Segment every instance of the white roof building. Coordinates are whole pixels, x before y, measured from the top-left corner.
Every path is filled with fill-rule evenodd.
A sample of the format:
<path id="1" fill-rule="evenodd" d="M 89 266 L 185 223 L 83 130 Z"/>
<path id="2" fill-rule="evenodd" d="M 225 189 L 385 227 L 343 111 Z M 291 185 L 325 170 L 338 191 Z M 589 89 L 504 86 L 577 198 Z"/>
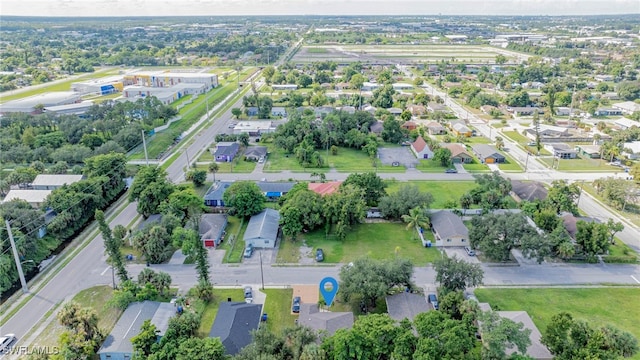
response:
<path id="1" fill-rule="evenodd" d="M 624 130 L 628 129 L 634 126 L 639 127 L 640 127 L 640 122 L 635 121 L 625 118 L 621 118 L 617 120 L 615 120 L 614 124 Z"/>
<path id="2" fill-rule="evenodd" d="M 36 95 L 16 100 L 10 101 L 0 105 L 0 113 L 6 113 L 17 112 L 30 113 L 34 112 L 36 106 L 41 105 L 45 107 L 72 104 L 80 101 L 80 95 L 71 91 L 64 91 L 60 92 L 50 92 Z"/>
<path id="3" fill-rule="evenodd" d="M 95 104 L 91 101 L 83 101 L 79 103 L 68 104 L 64 105 L 50 106 L 45 107 L 43 111 L 53 113 L 60 115 L 80 115 L 85 113 L 90 107 Z"/>
<path id="4" fill-rule="evenodd" d="M 35 208 L 40 208 L 50 193 L 51 194 L 52 190 L 10 190 L 2 203 L 8 202 L 14 200 L 23 200 L 27 202 Z"/>
<path id="5" fill-rule="evenodd" d="M 83 179 L 83 175 L 69 174 L 41 174 L 37 175 L 32 184 L 35 190 L 53 190 L 63 186 L 64 185 L 68 185 L 79 181 Z"/>
<path id="6" fill-rule="evenodd" d="M 618 109 L 622 110 L 624 113 L 631 114 L 635 112 L 640 111 L 640 104 L 636 103 L 632 101 L 626 101 L 628 102 L 624 102 L 612 104 L 612 107 Z"/>

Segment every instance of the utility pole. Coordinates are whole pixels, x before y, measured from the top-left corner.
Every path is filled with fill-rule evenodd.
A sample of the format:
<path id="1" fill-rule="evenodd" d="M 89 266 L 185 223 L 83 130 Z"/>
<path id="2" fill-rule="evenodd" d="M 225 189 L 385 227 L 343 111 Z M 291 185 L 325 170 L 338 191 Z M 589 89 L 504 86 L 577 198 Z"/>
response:
<path id="1" fill-rule="evenodd" d="M 260 264 L 261 278 L 262 290 L 264 290 L 264 278 L 263 269 L 262 254 L 262 250 L 260 250 Z"/>
<path id="2" fill-rule="evenodd" d="M 10 242 L 12 249 L 18 272 L 19 277 L 22 287 L 23 293 L 27 294 L 29 292 L 26 281 L 23 271 L 19 256 L 14 240 L 9 220 L 5 220 L 6 225 Z"/>
<path id="3" fill-rule="evenodd" d="M 143 146 L 145 155 L 146 165 L 149 166 L 148 154 L 147 150 L 145 137 L 144 132 L 144 130 L 141 130 L 142 136 Z"/>
<path id="4" fill-rule="evenodd" d="M 188 170 L 191 166 L 188 153 L 188 149 L 189 148 L 185 147 L 185 152 L 187 160 L 187 168 Z"/>

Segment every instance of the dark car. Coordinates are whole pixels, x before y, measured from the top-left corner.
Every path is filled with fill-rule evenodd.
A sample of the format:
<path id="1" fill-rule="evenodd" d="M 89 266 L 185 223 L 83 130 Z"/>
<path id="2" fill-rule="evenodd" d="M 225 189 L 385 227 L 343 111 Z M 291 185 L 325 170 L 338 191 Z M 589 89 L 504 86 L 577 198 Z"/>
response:
<path id="1" fill-rule="evenodd" d="M 446 168 L 445 173 L 457 173 L 457 170 L 455 169 L 447 169 Z"/>
<path id="2" fill-rule="evenodd" d="M 476 255 L 474 250 L 469 247 L 464 247 L 464 249 L 469 256 L 474 256 Z"/>
<path id="3" fill-rule="evenodd" d="M 324 254 L 323 250 L 319 248 L 319 249 L 316 250 L 315 260 L 318 262 L 323 262 L 324 260 Z"/>
<path id="4" fill-rule="evenodd" d="M 293 298 L 292 311 L 294 313 L 298 313 L 300 312 L 300 308 L 301 298 L 298 296 L 297 296 Z"/>
<path id="5" fill-rule="evenodd" d="M 438 310 L 439 308 L 438 300 L 436 294 L 432 294 L 434 293 L 428 295 L 428 302 L 431 303 L 435 310 Z"/>
<path id="6" fill-rule="evenodd" d="M 251 257 L 253 252 L 253 248 L 252 244 L 247 244 L 244 251 L 244 258 L 249 258 Z"/>

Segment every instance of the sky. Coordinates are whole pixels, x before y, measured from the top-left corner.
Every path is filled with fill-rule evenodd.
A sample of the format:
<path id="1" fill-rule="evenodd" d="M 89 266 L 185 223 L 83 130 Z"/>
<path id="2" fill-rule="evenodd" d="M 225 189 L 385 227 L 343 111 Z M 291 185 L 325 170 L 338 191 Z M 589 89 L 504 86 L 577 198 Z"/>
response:
<path id="1" fill-rule="evenodd" d="M 63 16 L 80 17 L 103 16 L 170 16 L 261 15 L 441 15 L 593 15 L 616 14 L 640 14 L 640 0 L 440 0 L 436 1 L 432 0 L 1 0 L 0 5 L 0 17 L 9 15 L 26 16 Z"/>

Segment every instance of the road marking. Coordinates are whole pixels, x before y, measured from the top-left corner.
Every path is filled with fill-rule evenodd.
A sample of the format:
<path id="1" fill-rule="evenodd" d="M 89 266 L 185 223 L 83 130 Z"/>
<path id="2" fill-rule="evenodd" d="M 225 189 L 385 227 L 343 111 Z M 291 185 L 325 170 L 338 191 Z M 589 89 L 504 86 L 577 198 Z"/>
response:
<path id="1" fill-rule="evenodd" d="M 101 274 L 102 277 L 107 271 L 111 269 L 111 266 L 108 266 Z"/>
<path id="2" fill-rule="evenodd" d="M 640 280 L 638 280 L 635 276 L 631 275 L 631 276 L 633 279 L 634 280 L 639 284 L 640 284 Z"/>

